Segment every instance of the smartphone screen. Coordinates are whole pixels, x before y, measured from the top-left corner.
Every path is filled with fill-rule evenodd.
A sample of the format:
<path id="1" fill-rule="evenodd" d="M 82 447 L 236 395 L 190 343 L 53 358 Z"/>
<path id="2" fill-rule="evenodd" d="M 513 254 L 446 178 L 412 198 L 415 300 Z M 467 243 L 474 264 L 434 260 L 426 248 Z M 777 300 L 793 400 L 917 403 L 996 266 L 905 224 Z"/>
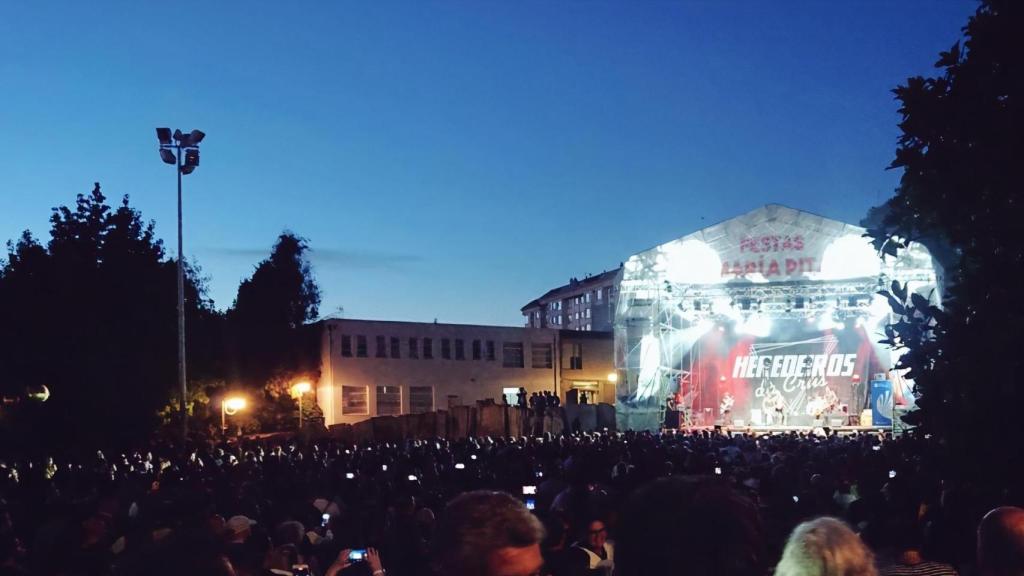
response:
<path id="1" fill-rule="evenodd" d="M 526 500 L 526 506 L 528 510 L 534 510 L 536 505 L 535 500 L 531 498 Z"/>
<path id="2" fill-rule="evenodd" d="M 537 489 L 536 485 L 524 485 L 522 488 L 522 495 L 536 495 Z"/>
<path id="3" fill-rule="evenodd" d="M 717 475 L 721 475 L 722 473 L 722 471 L 720 467 L 715 467 L 714 472 Z"/>
<path id="4" fill-rule="evenodd" d="M 351 562 L 356 562 L 365 560 L 366 556 L 366 549 L 355 549 L 350 551 L 348 558 Z"/>

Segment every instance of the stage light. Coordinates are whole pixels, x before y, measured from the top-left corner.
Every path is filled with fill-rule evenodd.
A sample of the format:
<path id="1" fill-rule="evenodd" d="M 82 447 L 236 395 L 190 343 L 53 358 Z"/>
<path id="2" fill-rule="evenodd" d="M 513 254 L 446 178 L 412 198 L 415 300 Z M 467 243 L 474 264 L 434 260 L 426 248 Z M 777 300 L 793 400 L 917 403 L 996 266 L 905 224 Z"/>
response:
<path id="1" fill-rule="evenodd" d="M 175 154 L 170 150 L 162 147 L 159 151 L 161 159 L 167 164 L 176 164 L 177 160 Z"/>
<path id="2" fill-rule="evenodd" d="M 657 257 L 656 266 L 662 270 L 669 281 L 675 284 L 716 284 L 722 281 L 722 264 L 718 253 L 705 242 L 694 239 L 683 240 L 671 242 L 663 246 Z"/>
<path id="3" fill-rule="evenodd" d="M 171 145 L 171 132 L 169 128 L 163 127 L 157 127 L 156 131 L 160 145 Z"/>
<path id="4" fill-rule="evenodd" d="M 857 234 L 851 234 L 835 239 L 823 252 L 819 277 L 823 280 L 834 280 L 850 278 L 877 277 L 881 270 L 881 259 L 873 247 L 869 239 Z"/>

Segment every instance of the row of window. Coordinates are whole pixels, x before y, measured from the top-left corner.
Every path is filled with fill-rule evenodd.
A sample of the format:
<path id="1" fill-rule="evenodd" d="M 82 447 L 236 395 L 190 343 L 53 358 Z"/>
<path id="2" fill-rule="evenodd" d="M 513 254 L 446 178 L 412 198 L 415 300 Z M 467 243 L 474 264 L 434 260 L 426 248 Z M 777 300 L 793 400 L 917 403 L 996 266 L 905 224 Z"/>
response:
<path id="1" fill-rule="evenodd" d="M 368 386 L 349 386 L 341 386 L 343 415 L 369 415 Z M 402 415 L 402 408 L 403 386 L 376 386 L 376 415 Z M 434 411 L 434 388 L 430 386 L 408 386 L 409 404 L 409 413 L 414 414 Z"/>
<path id="2" fill-rule="evenodd" d="M 435 347 L 433 338 L 409 337 L 407 341 L 407 358 L 412 359 L 431 359 L 435 358 Z M 368 358 L 368 338 L 364 335 L 356 335 L 354 350 L 352 335 L 341 335 L 341 356 L 346 357 Z M 524 342 L 502 342 L 502 366 L 510 368 L 524 368 Z M 375 358 L 402 358 L 401 341 L 398 337 L 376 336 Z M 536 368 L 544 368 L 549 369 L 553 367 L 553 345 L 549 343 L 532 343 L 531 348 L 531 367 Z M 441 338 L 440 343 L 440 358 L 447 360 L 456 360 L 466 360 L 466 348 L 464 339 Z M 494 340 L 471 340 L 470 347 L 472 360 L 496 361 L 496 348 Z"/>

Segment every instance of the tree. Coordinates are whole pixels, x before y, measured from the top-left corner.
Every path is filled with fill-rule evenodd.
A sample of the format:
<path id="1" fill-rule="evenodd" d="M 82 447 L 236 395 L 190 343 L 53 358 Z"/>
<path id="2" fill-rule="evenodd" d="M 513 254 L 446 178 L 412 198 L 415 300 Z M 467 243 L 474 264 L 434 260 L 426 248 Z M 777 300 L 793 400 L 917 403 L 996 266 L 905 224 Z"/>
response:
<path id="1" fill-rule="evenodd" d="M 1019 231 L 1024 215 L 1018 172 L 1024 127 L 1019 109 L 1024 75 L 1024 25 L 1019 4 L 1008 0 L 986 0 L 965 26 L 963 48 L 959 42 L 941 54 L 936 66 L 942 72 L 934 78 L 913 77 L 894 91 L 901 104 L 901 135 L 892 167 L 903 171 L 895 196 L 887 202 L 869 233 L 882 254 L 895 255 L 910 242 L 941 238 L 948 244 L 944 310 L 938 310 L 897 284 L 888 293 L 899 321 L 890 328 L 887 341 L 906 352 L 900 363 L 915 381 L 919 409 L 909 417 L 924 433 L 933 435 L 961 465 L 956 468 L 967 475 L 977 471 L 998 479 L 999 470 L 1010 470 L 1022 463 L 1019 442 L 1001 442 L 1000 438 L 1017 438 L 1024 430 L 1024 421 L 1017 412 L 1024 403 L 1024 387 L 1017 383 L 1024 359 L 1012 337 L 1024 322 L 1024 236 Z"/>
<path id="2" fill-rule="evenodd" d="M 159 407 L 165 404 L 176 384 L 176 282 L 174 261 L 165 257 L 162 242 L 155 237 L 153 222 L 146 223 L 125 196 L 119 206 L 111 208 L 97 183 L 89 195 L 79 195 L 74 208 L 63 206 L 53 209 L 49 241 L 45 248 L 27 232 L 15 243 L 8 243 L 8 258 L 0 274 L 0 349 L 5 388 L 13 389 L 45 383 L 53 393 L 46 405 L 21 407 L 6 423 L 19 432 L 18 438 L 38 441 L 41 446 L 68 447 L 67 437 L 75 437 L 79 446 L 113 444 L 144 438 L 153 431 Z M 186 293 L 186 320 L 193 334 L 216 334 L 220 321 L 194 268 L 187 268 Z M 208 353 L 208 344 L 197 337 L 189 342 L 191 380 L 200 379 L 217 371 L 216 354 Z"/>
<path id="3" fill-rule="evenodd" d="M 319 372 L 319 332 L 307 323 L 317 318 L 320 301 L 320 293 L 307 258 L 309 248 L 305 239 L 287 231 L 280 235 L 268 258 L 259 263 L 251 277 L 241 282 L 233 308 L 227 314 L 231 346 L 229 369 L 235 380 L 253 391 L 259 391 L 263 400 L 262 411 L 264 423 L 270 428 L 295 426 L 287 423 L 297 421 L 297 405 L 285 390 L 298 379 L 315 380 Z M 311 398 L 306 397 L 307 407 L 314 404 Z"/>

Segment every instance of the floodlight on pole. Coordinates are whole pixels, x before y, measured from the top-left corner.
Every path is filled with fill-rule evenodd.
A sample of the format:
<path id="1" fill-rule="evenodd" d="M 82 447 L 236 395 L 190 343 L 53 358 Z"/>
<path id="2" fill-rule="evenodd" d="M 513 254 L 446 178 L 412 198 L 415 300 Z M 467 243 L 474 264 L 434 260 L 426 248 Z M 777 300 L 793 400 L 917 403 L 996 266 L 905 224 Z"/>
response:
<path id="1" fill-rule="evenodd" d="M 227 430 L 226 421 L 226 416 L 230 415 L 234 415 L 239 411 L 245 409 L 247 402 L 244 397 L 231 397 L 221 400 L 222 432 L 226 435 Z"/>
<path id="2" fill-rule="evenodd" d="M 303 423 L 302 408 L 302 398 L 304 394 L 310 392 L 312 388 L 311 384 L 307 381 L 302 381 L 293 385 L 291 389 L 292 395 L 297 398 L 298 406 L 299 429 L 301 432 Z"/>
<path id="3" fill-rule="evenodd" d="M 177 169 L 177 259 L 178 365 L 180 395 L 179 409 L 181 420 L 183 444 L 187 438 L 188 431 L 186 360 L 185 351 L 184 288 L 182 221 L 182 195 L 181 176 L 192 173 L 199 164 L 199 155 L 198 144 L 206 136 L 202 131 L 194 130 L 186 134 L 177 129 L 172 133 L 168 127 L 157 127 L 156 131 L 159 143 L 160 158 L 166 163 L 175 165 Z"/>

